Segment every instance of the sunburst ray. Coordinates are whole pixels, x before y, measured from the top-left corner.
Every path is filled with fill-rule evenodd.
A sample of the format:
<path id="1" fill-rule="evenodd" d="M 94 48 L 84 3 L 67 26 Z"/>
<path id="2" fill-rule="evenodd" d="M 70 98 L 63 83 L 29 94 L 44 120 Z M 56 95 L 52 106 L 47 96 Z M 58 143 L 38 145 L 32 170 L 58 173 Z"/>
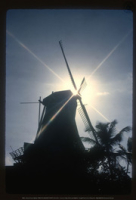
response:
<path id="1" fill-rule="evenodd" d="M 52 73 L 63 82 L 65 82 L 61 77 L 48 66 L 37 56 L 25 45 L 15 37 L 12 33 L 7 30 L 8 31 L 6 31 L 8 35 L 9 35 L 20 45 L 25 49 L 34 57 L 42 64 Z"/>

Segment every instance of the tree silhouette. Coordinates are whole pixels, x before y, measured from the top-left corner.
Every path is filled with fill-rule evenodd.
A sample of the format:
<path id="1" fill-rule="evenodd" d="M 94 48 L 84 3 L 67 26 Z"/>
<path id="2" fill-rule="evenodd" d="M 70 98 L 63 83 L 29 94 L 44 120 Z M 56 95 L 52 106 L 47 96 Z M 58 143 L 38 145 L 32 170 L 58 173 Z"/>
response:
<path id="1" fill-rule="evenodd" d="M 105 172 L 109 170 L 110 171 L 110 175 L 113 176 L 113 170 L 116 165 L 116 156 L 120 156 L 119 152 L 115 152 L 114 149 L 115 146 L 122 141 L 124 132 L 128 132 L 132 129 L 128 126 L 126 127 L 117 133 L 116 128 L 117 120 L 114 120 L 114 121 L 107 123 L 103 123 L 99 122 L 96 126 L 96 133 L 98 140 L 99 144 L 95 142 L 95 141 L 88 137 L 87 138 L 81 137 L 82 141 L 92 143 L 96 145 L 90 149 L 90 153 L 91 161 L 93 156 L 92 157 L 93 152 L 95 152 L 94 156 L 97 160 L 97 162 L 103 166 L 103 169 Z"/>

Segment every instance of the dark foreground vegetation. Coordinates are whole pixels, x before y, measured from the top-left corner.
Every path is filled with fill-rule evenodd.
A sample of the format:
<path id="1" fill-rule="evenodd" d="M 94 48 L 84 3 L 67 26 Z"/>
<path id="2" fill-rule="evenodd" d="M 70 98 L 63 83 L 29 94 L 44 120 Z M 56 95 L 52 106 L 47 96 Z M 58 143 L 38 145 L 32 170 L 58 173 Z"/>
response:
<path id="1" fill-rule="evenodd" d="M 131 179 L 129 175 L 129 169 L 132 162 L 132 138 L 128 138 L 127 149 L 120 144 L 123 138 L 123 134 L 128 132 L 132 129 L 128 127 L 123 128 L 120 132 L 116 133 L 116 127 L 117 121 L 115 120 L 110 123 L 98 123 L 95 130 L 98 141 L 97 144 L 91 137 L 85 138 L 81 138 L 83 142 L 87 142 L 92 144 L 91 148 L 82 153 L 74 155 L 73 153 L 68 153 L 60 157 L 52 158 L 48 155 L 45 160 L 40 159 L 36 162 L 32 164 L 17 164 L 13 166 L 6 167 L 6 187 L 8 193 L 18 193 L 54 195 L 79 195 L 102 194 L 108 194 L 112 195 L 121 194 L 130 194 L 131 190 Z M 122 160 L 126 160 L 126 165 L 124 166 L 121 165 Z"/>

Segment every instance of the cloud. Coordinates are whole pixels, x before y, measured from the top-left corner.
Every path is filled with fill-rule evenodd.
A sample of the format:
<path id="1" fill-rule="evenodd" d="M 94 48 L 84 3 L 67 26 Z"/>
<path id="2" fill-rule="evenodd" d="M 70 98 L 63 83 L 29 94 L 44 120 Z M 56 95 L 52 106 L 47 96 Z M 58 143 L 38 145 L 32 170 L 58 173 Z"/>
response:
<path id="1" fill-rule="evenodd" d="M 108 92 L 98 92 L 97 95 L 100 96 L 105 96 L 111 94 Z"/>

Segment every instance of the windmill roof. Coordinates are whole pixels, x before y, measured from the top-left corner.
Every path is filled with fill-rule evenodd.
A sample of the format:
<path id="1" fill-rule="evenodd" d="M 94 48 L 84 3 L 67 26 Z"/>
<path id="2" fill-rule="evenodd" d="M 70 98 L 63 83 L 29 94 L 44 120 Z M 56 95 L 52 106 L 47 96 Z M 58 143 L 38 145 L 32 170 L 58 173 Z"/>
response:
<path id="1" fill-rule="evenodd" d="M 61 101 L 65 99 L 68 100 L 66 99 L 70 98 L 71 95 L 72 97 L 72 92 L 70 90 L 67 90 L 63 91 L 52 92 L 52 94 L 47 97 L 43 99 L 43 103 L 46 107 L 47 106 L 51 103 L 56 103 Z"/>

